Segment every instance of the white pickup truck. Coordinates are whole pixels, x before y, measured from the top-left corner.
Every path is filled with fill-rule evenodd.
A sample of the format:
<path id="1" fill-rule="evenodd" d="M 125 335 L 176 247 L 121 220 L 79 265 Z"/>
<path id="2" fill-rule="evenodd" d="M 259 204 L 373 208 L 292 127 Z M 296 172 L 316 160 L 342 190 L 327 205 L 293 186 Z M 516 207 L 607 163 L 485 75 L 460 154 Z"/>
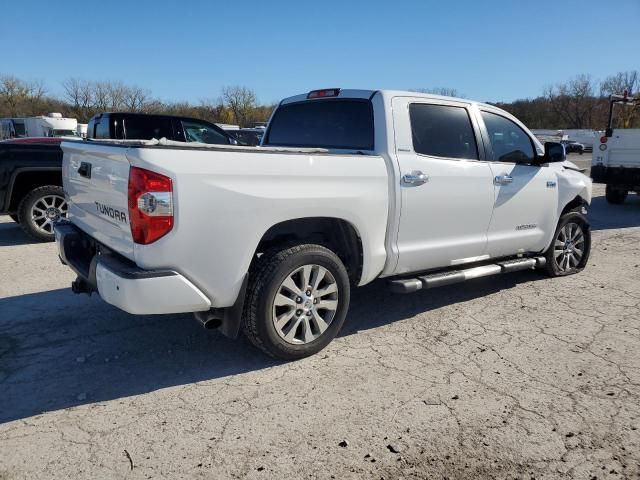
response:
<path id="1" fill-rule="evenodd" d="M 590 249 L 590 235 L 585 213 L 591 198 L 591 180 L 565 160 L 563 146 L 553 143 L 542 144 L 513 116 L 492 106 L 466 100 L 407 92 L 327 89 L 283 99 L 272 116 L 261 147 L 214 146 L 165 142 L 88 141 L 64 143 L 63 182 L 69 204 L 68 221 L 55 226 L 61 259 L 79 274 L 72 287 L 76 293 L 97 291 L 105 301 L 135 315 L 192 312 L 208 327 L 219 327 L 227 336 L 236 337 L 241 329 L 254 344 L 273 356 L 292 360 L 312 354 L 326 346 L 342 328 L 350 302 L 350 289 L 385 276 L 395 292 L 411 292 L 479 277 L 541 267 L 553 276 L 576 273 L 585 267 Z"/>

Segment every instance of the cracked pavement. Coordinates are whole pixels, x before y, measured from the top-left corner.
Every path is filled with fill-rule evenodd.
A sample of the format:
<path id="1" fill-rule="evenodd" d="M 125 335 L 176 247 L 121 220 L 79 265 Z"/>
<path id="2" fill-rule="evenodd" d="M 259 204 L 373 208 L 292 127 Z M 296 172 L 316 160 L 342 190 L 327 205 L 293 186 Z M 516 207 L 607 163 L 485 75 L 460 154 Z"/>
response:
<path id="1" fill-rule="evenodd" d="M 622 207 L 605 204 L 603 186 L 597 186 L 589 216 L 593 226 L 593 252 L 587 269 L 579 275 L 551 280 L 533 271 L 482 279 L 405 296 L 389 294 L 382 281 L 354 291 L 351 310 L 341 336 L 316 356 L 287 364 L 268 359 L 242 339 L 234 342 L 214 331 L 205 330 L 189 315 L 131 317 L 94 297 L 73 295 L 68 287 L 74 275 L 57 261 L 54 244 L 30 244 L 7 216 L 0 223 L 0 480 L 27 478 L 338 478 L 640 478 L 640 198 L 632 195 Z"/>

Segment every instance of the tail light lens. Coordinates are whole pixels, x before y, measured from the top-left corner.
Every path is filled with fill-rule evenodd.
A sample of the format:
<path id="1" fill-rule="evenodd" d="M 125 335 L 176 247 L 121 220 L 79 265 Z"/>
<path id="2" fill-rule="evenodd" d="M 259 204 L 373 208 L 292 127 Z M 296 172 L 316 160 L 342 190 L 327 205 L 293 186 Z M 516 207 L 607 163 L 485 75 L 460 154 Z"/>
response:
<path id="1" fill-rule="evenodd" d="M 134 242 L 140 244 L 150 244 L 170 232 L 173 227 L 172 181 L 169 177 L 137 167 L 132 167 L 129 172 L 128 195 L 128 207 L 131 231 Z"/>
<path id="2" fill-rule="evenodd" d="M 608 137 L 607 136 L 603 136 L 600 138 L 600 142 L 604 144 L 606 144 L 608 140 Z"/>

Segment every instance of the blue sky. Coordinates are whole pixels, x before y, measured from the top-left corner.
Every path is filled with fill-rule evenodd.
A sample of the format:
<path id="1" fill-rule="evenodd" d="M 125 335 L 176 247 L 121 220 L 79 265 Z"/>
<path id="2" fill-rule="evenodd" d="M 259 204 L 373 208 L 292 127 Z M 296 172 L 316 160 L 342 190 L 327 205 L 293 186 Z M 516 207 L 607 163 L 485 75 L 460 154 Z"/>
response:
<path id="1" fill-rule="evenodd" d="M 538 96 L 546 85 L 563 81 L 578 73 L 588 73 L 598 80 L 618 71 L 640 69 L 640 0 L 501 0 L 379 1 L 355 2 L 326 0 L 313 2 L 268 0 L 218 1 L 197 0 L 185 1 L 110 0 L 104 1 L 4 1 L 0 6 L 0 72 L 28 79 L 43 79 L 52 94 L 61 94 L 61 81 L 72 76 L 93 80 L 118 80 L 150 89 L 153 95 L 164 100 L 190 100 L 219 97 L 223 85 L 245 85 L 255 90 L 261 102 L 268 103 L 293 94 L 324 87 L 413 89 L 449 86 L 475 100 L 496 101 Z"/>

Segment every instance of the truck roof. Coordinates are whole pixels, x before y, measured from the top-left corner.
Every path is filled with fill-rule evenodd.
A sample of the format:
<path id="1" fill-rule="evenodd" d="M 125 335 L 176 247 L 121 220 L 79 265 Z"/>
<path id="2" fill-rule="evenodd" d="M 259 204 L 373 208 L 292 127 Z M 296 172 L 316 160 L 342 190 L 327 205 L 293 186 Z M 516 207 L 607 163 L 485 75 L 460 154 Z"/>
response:
<path id="1" fill-rule="evenodd" d="M 305 93 L 285 98 L 281 101 L 281 105 L 303 101 L 310 99 L 310 95 L 316 92 L 330 92 L 330 95 L 322 95 L 312 98 L 342 98 L 369 99 L 373 97 L 376 93 L 380 93 L 384 98 L 401 97 L 409 97 L 433 99 L 449 101 L 455 101 L 470 104 L 474 104 L 486 106 L 490 105 L 475 101 L 457 97 L 443 96 L 434 94 L 411 91 L 393 90 L 348 89 L 330 88 L 329 89 L 315 90 Z"/>

